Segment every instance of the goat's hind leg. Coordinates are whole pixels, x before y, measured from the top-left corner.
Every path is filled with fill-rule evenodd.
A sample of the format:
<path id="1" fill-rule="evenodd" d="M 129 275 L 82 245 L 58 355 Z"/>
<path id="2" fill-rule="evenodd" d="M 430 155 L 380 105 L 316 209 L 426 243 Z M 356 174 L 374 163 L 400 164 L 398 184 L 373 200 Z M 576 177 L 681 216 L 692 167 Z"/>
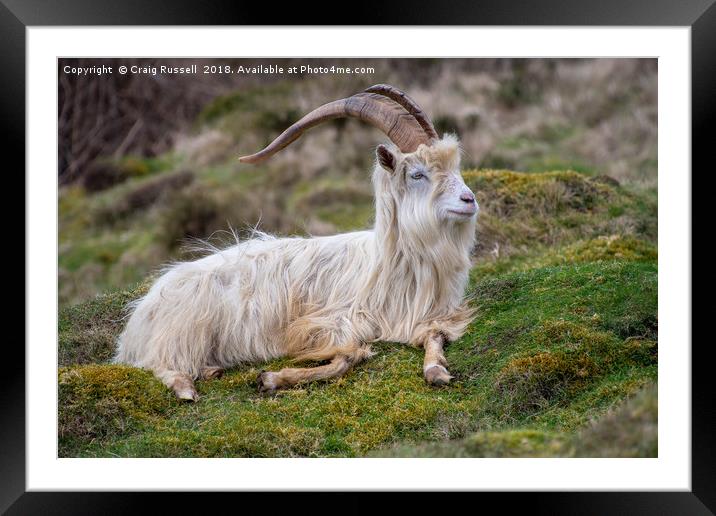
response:
<path id="1" fill-rule="evenodd" d="M 273 392 L 279 389 L 285 389 L 300 384 L 342 376 L 352 367 L 372 355 L 369 346 L 344 351 L 338 350 L 328 364 L 310 368 L 284 368 L 277 372 L 263 372 L 258 375 L 257 382 L 259 392 Z"/>
<path id="2" fill-rule="evenodd" d="M 168 387 L 173 390 L 177 398 L 181 400 L 192 401 L 198 401 L 198 395 L 194 385 L 193 379 L 189 374 L 171 370 L 155 370 L 155 375 Z"/>

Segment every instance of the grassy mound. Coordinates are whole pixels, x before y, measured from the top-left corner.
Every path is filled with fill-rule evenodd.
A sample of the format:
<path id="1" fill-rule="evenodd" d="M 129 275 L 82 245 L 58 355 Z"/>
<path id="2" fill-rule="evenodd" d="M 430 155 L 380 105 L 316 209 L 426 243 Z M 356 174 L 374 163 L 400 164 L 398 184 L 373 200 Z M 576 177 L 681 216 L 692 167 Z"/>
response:
<path id="1" fill-rule="evenodd" d="M 636 394 L 618 405 L 574 435 L 560 434 L 531 429 L 507 430 L 475 433 L 464 439 L 417 445 L 400 445 L 372 452 L 370 456 L 391 457 L 615 457 L 657 457 L 658 451 L 657 413 L 658 404 L 656 384 L 649 384 Z"/>
<path id="2" fill-rule="evenodd" d="M 488 432 L 477 445 L 483 454 L 504 456 L 546 452 L 538 443 L 551 449 L 554 436 L 566 442 L 594 418 L 656 379 L 656 343 L 640 329 L 650 327 L 656 316 L 656 266 L 653 262 L 603 261 L 568 266 L 540 268 L 477 281 L 469 289 L 479 315 L 465 336 L 447 349 L 446 355 L 456 382 L 446 389 L 428 388 L 421 376 L 422 355 L 419 350 L 392 344 L 377 344 L 378 355 L 339 379 L 289 390 L 271 398 L 257 395 L 254 382 L 260 368 L 279 369 L 286 361 L 235 368 L 219 380 L 198 382 L 199 404 L 181 404 L 170 399 L 167 413 L 164 396 L 152 396 L 149 402 L 138 391 L 128 390 L 125 395 L 137 406 L 150 407 L 160 416 L 143 419 L 140 431 L 74 433 L 70 444 L 60 444 L 64 454 L 90 456 L 358 456 L 393 446 L 459 439 L 479 430 Z M 105 392 L 93 387 L 92 403 L 87 404 L 77 390 L 67 390 L 61 406 L 61 418 L 74 420 L 84 414 L 91 419 L 103 409 L 105 398 L 113 408 L 113 379 L 109 375 Z M 96 365 L 92 371 L 116 372 L 116 366 Z M 90 327 L 97 310 L 84 312 L 90 317 L 81 324 Z M 170 396 L 159 383 L 153 380 L 161 395 Z M 565 447 L 553 453 L 571 453 Z M 89 349 L 77 354 L 89 357 Z M 631 324 L 623 325 L 627 313 Z"/>
<path id="3" fill-rule="evenodd" d="M 538 248 L 560 245 L 582 239 L 591 239 L 605 235 L 639 235 L 642 239 L 655 240 L 657 231 L 656 222 L 657 211 L 656 194 L 650 191 L 637 194 L 627 189 L 601 179 L 584 175 L 571 171 L 564 171 L 528 174 L 516 172 L 487 170 L 483 171 L 468 171 L 463 174 L 466 182 L 475 193 L 482 210 L 478 222 L 478 256 L 489 256 L 503 258 L 518 254 L 528 255 Z"/>
<path id="4" fill-rule="evenodd" d="M 73 451 L 97 439 L 108 439 L 135 431 L 154 420 L 157 416 L 167 413 L 174 405 L 172 396 L 167 390 L 151 373 L 126 366 L 106 365 L 82 365 L 60 368 L 58 375 L 59 408 L 58 431 L 60 456 L 71 456 Z"/>

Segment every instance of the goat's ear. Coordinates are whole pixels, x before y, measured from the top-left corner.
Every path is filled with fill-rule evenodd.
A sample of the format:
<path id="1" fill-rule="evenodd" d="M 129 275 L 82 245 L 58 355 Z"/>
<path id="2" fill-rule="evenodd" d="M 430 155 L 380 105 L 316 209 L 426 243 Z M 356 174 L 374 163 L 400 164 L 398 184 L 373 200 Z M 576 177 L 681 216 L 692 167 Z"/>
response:
<path id="1" fill-rule="evenodd" d="M 377 159 L 380 165 L 386 170 L 390 172 L 394 172 L 397 162 L 396 157 L 388 148 L 381 144 L 377 146 L 376 153 Z"/>

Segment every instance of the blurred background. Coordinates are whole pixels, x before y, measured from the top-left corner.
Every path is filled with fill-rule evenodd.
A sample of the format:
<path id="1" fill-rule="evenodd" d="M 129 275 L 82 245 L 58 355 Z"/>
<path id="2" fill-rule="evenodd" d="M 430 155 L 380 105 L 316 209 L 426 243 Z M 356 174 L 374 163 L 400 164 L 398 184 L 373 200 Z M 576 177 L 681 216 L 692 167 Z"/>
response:
<path id="1" fill-rule="evenodd" d="M 59 261 L 59 306 L 73 305 L 108 290 L 136 284 L 169 260 L 193 258 L 182 246 L 192 238 L 210 238 L 216 245 L 232 240 L 226 232 L 231 227 L 243 234 L 258 223 L 260 230 L 280 234 L 319 235 L 370 227 L 373 210 L 369 177 L 376 145 L 386 138 L 378 130 L 354 120 L 338 120 L 313 129 L 281 153 L 260 166 L 240 165 L 237 156 L 257 151 L 305 113 L 326 102 L 351 95 L 375 83 L 390 83 L 409 93 L 431 117 L 439 133 L 457 132 L 464 148 L 463 169 L 507 169 L 526 172 L 571 170 L 655 193 L 657 181 L 657 60 L 651 59 L 147 59 L 59 59 L 58 105 Z M 258 66 L 365 67 L 366 73 L 202 74 L 202 65 Z M 170 66 L 199 65 L 199 74 L 117 74 L 117 66 Z M 85 67 L 111 65 L 116 73 L 86 76 L 63 73 L 64 66 Z M 479 261 L 491 251 L 478 243 L 474 258 Z"/>

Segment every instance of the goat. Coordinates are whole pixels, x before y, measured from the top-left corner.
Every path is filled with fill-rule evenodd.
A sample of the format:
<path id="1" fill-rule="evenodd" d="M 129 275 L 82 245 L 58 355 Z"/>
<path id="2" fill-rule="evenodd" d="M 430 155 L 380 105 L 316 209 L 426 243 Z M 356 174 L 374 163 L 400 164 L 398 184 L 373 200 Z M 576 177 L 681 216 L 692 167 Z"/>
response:
<path id="1" fill-rule="evenodd" d="M 324 363 L 315 367 L 263 372 L 256 378 L 259 392 L 271 392 L 307 382 L 341 376 L 355 365 L 371 356 L 370 343 L 381 340 L 405 343 L 425 349 L 423 376 L 430 385 L 447 385 L 451 379 L 443 351 L 443 345 L 463 334 L 473 315 L 464 298 L 478 207 L 474 196 L 461 177 L 459 144 L 456 135 L 438 136 L 430 120 L 410 97 L 390 85 L 377 85 L 348 98 L 325 104 L 300 119 L 260 152 L 239 159 L 245 163 L 259 163 L 287 146 L 309 128 L 332 118 L 355 117 L 382 130 L 392 142 L 378 145 L 372 179 L 375 196 L 375 222 L 372 230 L 309 238 L 276 238 L 265 233 L 194 261 L 170 265 L 142 298 L 130 304 L 131 318 L 119 338 L 114 361 L 150 369 L 182 400 L 197 400 L 194 380 L 219 377 L 228 367 L 283 357 Z"/>

